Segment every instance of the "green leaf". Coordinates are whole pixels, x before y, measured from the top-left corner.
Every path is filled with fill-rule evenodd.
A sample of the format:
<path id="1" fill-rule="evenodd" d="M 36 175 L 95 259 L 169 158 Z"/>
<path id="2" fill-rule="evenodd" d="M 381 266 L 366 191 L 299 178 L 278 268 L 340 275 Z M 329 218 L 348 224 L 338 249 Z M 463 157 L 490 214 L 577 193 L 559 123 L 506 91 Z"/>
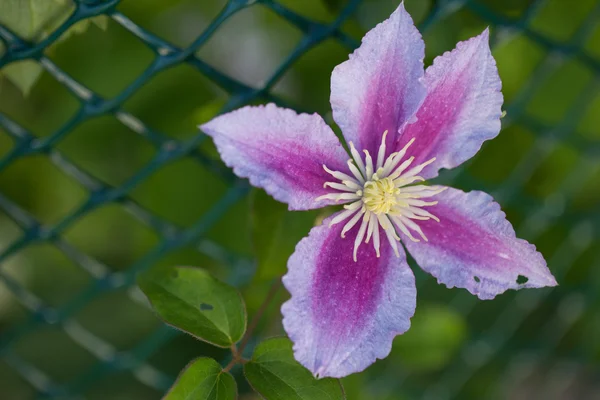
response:
<path id="1" fill-rule="evenodd" d="M 286 270 L 287 261 L 293 252 L 298 242 L 307 235 L 310 229 L 314 224 L 318 211 L 298 212 L 291 212 L 287 210 L 287 205 L 274 200 L 262 190 L 254 190 L 251 202 L 251 218 L 252 240 L 258 265 L 254 281 L 267 281 L 283 275 Z"/>
<path id="2" fill-rule="evenodd" d="M 101 15 L 91 18 L 91 22 L 98 27 L 103 30 L 105 30 L 108 28 L 109 18 L 108 16 L 104 15 Z"/>
<path id="3" fill-rule="evenodd" d="M 220 347 L 228 347 L 240 340 L 246 330 L 246 314 L 244 302 L 236 289 L 218 280 L 205 271 L 200 269 L 188 267 L 176 267 L 150 271 L 140 277 L 138 284 L 162 319 L 167 323 L 192 335 L 199 339 Z"/>
<path id="4" fill-rule="evenodd" d="M 71 27 L 60 37 L 59 42 L 65 41 L 72 36 L 79 34 L 82 34 L 88 30 L 92 24 L 103 30 L 107 30 L 109 19 L 106 15 L 100 15 L 95 17 L 94 17 L 80 21 Z"/>
<path id="5" fill-rule="evenodd" d="M 4 75 L 8 79 L 26 96 L 28 95 L 43 71 L 42 67 L 37 63 L 31 60 L 25 60 L 7 65 L 0 73 L 0 76 Z"/>
<path id="6" fill-rule="evenodd" d="M 224 372 L 221 367 L 215 360 L 208 358 L 198 358 L 188 365 L 179 376 L 176 382 L 166 395 L 163 400 L 232 400 L 237 398 L 237 387 L 234 379 L 228 372 Z"/>
<path id="7" fill-rule="evenodd" d="M 32 41 L 39 38 L 43 33 L 48 31 L 53 22 L 68 14 L 69 6 L 58 1 L 38 0 L 4 0 L 0 2 L 0 23 L 8 28 L 23 39 Z"/>
<path id="8" fill-rule="evenodd" d="M 5 26 L 22 39 L 34 42 L 41 40 L 57 28 L 65 21 L 73 10 L 74 6 L 71 0 L 1 0 L 0 5 L 0 24 Z M 4 76 L 14 84 L 26 97 L 43 72 L 43 68 L 37 62 L 26 60 L 14 64 L 10 64 L 0 72 L 0 76 Z M 92 22 L 101 28 L 106 29 L 109 17 L 99 16 L 79 22 L 59 38 L 60 42 L 74 34 L 81 33 L 88 29 Z"/>
<path id="9" fill-rule="evenodd" d="M 272 338 L 263 342 L 256 347 L 252 359 L 244 365 L 244 374 L 251 385 L 265 400 L 326 400 L 345 399 L 343 389 L 339 380 L 330 378 L 317 379 L 294 359 L 292 349 L 292 342 L 287 338 Z"/>

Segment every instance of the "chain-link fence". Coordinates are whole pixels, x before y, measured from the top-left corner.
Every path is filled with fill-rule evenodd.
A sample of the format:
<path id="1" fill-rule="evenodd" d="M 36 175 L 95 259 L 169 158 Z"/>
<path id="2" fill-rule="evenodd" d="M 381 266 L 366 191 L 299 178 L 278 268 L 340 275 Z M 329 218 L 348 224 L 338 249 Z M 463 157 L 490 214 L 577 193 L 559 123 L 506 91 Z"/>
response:
<path id="1" fill-rule="evenodd" d="M 194 127 L 217 113 L 250 103 L 270 101 L 301 110 L 328 112 L 329 73 L 358 43 L 363 33 L 390 13 L 398 1 L 374 0 L 272 0 L 150 1 L 79 1 L 67 18 L 35 41 L 25 40 L 0 24 L 0 37 L 5 49 L 0 68 L 34 62 L 45 71 L 30 96 L 23 96 L 5 75 L 0 88 L 0 251 L 0 397 L 4 399 L 55 398 L 158 399 L 192 356 L 213 350 L 157 322 L 135 287 L 136 274 L 158 264 L 188 263 L 214 269 L 223 278 L 245 288 L 256 268 L 247 233 L 250 188 L 220 163 L 208 139 Z M 600 318 L 598 298 L 600 276 L 600 2 L 557 0 L 406 0 L 407 5 L 427 43 L 427 61 L 489 25 L 507 101 L 503 132 L 468 165 L 443 175 L 442 180 L 464 190 L 485 189 L 501 203 L 520 236 L 539 246 L 561 286 L 554 288 L 513 292 L 484 303 L 462 290 L 437 288 L 433 279 L 417 273 L 420 309 L 428 315 L 419 332 L 431 341 L 405 343 L 388 359 L 345 381 L 349 399 L 544 398 L 600 398 Z M 106 31 L 95 27 L 58 45 L 69 29 L 101 14 L 111 18 Z M 262 332 L 273 333 L 280 318 L 275 306 Z M 249 298 L 262 296 L 260 287 L 243 292 Z M 416 356 L 409 353 L 412 345 L 421 350 Z"/>

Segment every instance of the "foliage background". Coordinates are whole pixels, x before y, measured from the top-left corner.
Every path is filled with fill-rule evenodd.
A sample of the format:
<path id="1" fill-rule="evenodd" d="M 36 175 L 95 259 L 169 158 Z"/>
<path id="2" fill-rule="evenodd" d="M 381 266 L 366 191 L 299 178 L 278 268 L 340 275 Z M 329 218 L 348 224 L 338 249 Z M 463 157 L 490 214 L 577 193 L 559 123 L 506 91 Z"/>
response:
<path id="1" fill-rule="evenodd" d="M 111 13 L 111 19 L 84 27 L 81 21 L 29 61 L 0 58 L 0 189 L 0 393 L 1 399 L 158 399 L 189 360 L 205 354 L 225 361 L 226 354 L 163 325 L 153 314 L 134 283 L 135 272 L 167 265 L 197 265 L 240 288 L 252 316 L 274 279 L 285 271 L 285 262 L 295 244 L 320 217 L 316 212 L 290 214 L 279 204 L 235 178 L 220 163 L 213 146 L 195 128 L 219 112 L 245 103 L 277 99 L 295 108 L 324 115 L 331 121 L 328 99 L 331 69 L 344 60 L 366 31 L 390 14 L 398 0 L 279 0 L 275 1 L 209 0 L 111 0 L 82 10 Z M 419 289 L 417 311 L 411 331 L 395 340 L 392 356 L 343 381 L 349 399 L 483 399 L 502 398 L 585 399 L 600 398 L 600 254 L 600 1 L 589 0 L 406 0 L 406 6 L 425 35 L 427 62 L 491 25 L 493 48 L 503 82 L 507 113 L 503 132 L 466 165 L 439 178 L 464 190 L 481 189 L 494 194 L 521 236 L 539 246 L 560 284 L 557 288 L 507 293 L 492 301 L 479 301 L 462 290 L 444 288 L 415 267 Z M 282 289 L 255 332 L 256 339 L 282 334 L 279 306 L 287 297 Z M 27 97 L 7 69 L 27 70 L 27 62 L 43 66 Z M 64 24 L 54 20 L 33 39 L 40 41 Z M 247 386 L 240 386 L 241 399 L 258 398 Z"/>

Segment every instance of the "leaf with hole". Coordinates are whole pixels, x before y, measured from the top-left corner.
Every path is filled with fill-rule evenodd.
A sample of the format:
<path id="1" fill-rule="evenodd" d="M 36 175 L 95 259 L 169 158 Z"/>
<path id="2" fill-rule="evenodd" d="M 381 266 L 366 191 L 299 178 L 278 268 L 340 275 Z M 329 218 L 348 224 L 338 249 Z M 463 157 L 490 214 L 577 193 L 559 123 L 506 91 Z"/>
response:
<path id="1" fill-rule="evenodd" d="M 246 330 L 246 312 L 244 303 L 238 291 L 234 288 L 218 280 L 205 271 L 200 269 L 189 267 L 176 267 L 150 271 L 142 275 L 138 282 L 140 287 L 145 294 L 160 317 L 167 323 L 192 335 L 199 339 L 220 347 L 228 347 L 240 340 Z"/>
<path id="2" fill-rule="evenodd" d="M 273 338 L 260 343 L 256 348 L 251 360 L 244 365 L 244 375 L 253 388 L 266 400 L 327 400 L 346 399 L 340 380 L 331 378 L 317 379 L 294 359 L 291 341 L 287 338 Z"/>
<path id="3" fill-rule="evenodd" d="M 234 379 L 228 372 L 224 372 L 221 366 L 214 360 L 210 358 L 198 358 L 189 364 L 180 374 L 176 382 L 166 395 L 163 400 L 233 400 L 237 398 L 237 387 Z"/>

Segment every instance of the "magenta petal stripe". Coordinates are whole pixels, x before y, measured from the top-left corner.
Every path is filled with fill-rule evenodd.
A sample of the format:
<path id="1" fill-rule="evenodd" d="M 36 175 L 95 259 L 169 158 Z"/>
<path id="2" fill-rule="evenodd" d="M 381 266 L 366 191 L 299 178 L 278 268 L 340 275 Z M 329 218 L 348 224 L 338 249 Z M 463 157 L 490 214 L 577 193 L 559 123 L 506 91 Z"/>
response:
<path id="1" fill-rule="evenodd" d="M 349 60 L 337 66 L 333 71 L 331 81 L 331 103 L 334 119 L 341 129 L 347 142 L 352 141 L 358 149 L 367 150 L 375 156 L 384 131 L 388 130 L 388 149 L 391 149 L 400 128 L 413 118 L 425 95 L 425 89 L 422 82 L 423 74 L 424 43 L 410 16 L 402 3 L 388 20 L 381 23 L 366 34 L 362 41 L 362 45 L 350 56 Z"/>
<path id="2" fill-rule="evenodd" d="M 235 174 L 249 179 L 252 185 L 263 188 L 277 200 L 288 204 L 290 210 L 304 210 L 320 208 L 336 202 L 332 200 L 315 201 L 318 197 L 330 192 L 323 187 L 326 181 L 331 180 L 331 176 L 324 170 L 323 165 L 334 170 L 346 172 L 348 155 L 331 129 L 318 114 L 298 114 L 292 110 L 279 108 L 272 104 L 264 106 L 246 107 L 218 117 L 199 128 L 212 137 L 223 161 L 234 170 Z"/>
<path id="3" fill-rule="evenodd" d="M 405 239 L 405 245 L 420 267 L 437 278 L 439 282 L 450 287 L 465 288 L 482 299 L 491 299 L 509 289 L 534 288 L 557 285 L 556 281 L 547 267 L 543 257 L 532 244 L 516 237 L 514 229 L 506 219 L 504 213 L 490 195 L 479 191 L 466 193 L 456 189 L 449 188 L 436 196 L 438 204 L 427 209 L 440 219 L 439 223 L 433 220 L 421 221 L 420 226 L 427 237 L 428 241 L 415 242 Z M 520 275 L 527 278 L 527 282 L 522 284 L 516 282 Z"/>
<path id="4" fill-rule="evenodd" d="M 381 249 L 381 257 L 377 258 L 372 245 L 363 244 L 359 249 L 356 263 L 352 257 L 354 241 L 358 227 L 353 228 L 343 240 L 340 236 L 343 224 L 328 227 L 330 217 L 321 225 L 312 229 L 309 235 L 300 242 L 288 263 L 288 272 L 283 279 L 284 285 L 291 294 L 291 299 L 282 306 L 283 322 L 286 331 L 294 344 L 295 358 L 318 377 L 341 377 L 363 370 L 377 359 L 385 358 L 390 352 L 393 338 L 407 330 L 416 305 L 416 292 L 414 276 L 407 264 L 403 251 L 398 259 L 387 242 Z"/>
<path id="5" fill-rule="evenodd" d="M 489 33 L 487 29 L 480 35 L 459 43 L 455 49 L 435 59 L 433 65 L 426 70 L 424 82 L 427 88 L 427 96 L 417 114 L 417 122 L 406 126 L 395 149 L 400 149 L 414 137 L 415 141 L 407 154 L 414 156 L 416 165 L 436 157 L 435 161 L 423 171 L 422 175 L 426 180 L 437 176 L 440 168 L 454 168 L 475 155 L 485 141 L 497 136 L 501 127 L 500 121 L 503 98 L 501 91 L 501 83 L 497 68 L 489 47 Z"/>

